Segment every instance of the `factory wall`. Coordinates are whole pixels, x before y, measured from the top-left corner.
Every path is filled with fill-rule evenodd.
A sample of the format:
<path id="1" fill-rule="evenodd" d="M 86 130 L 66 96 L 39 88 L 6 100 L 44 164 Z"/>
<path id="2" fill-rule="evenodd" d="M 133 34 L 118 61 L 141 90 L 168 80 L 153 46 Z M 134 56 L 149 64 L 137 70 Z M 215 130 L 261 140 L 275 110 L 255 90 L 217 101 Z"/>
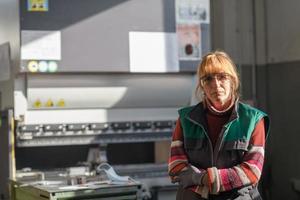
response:
<path id="1" fill-rule="evenodd" d="M 238 1 L 233 0 L 223 1 L 212 1 L 213 20 L 212 27 L 213 33 L 212 37 L 213 49 L 223 49 L 233 56 L 238 65 L 242 80 L 242 99 L 248 100 L 269 114 L 271 118 L 271 129 L 267 144 L 266 160 L 264 172 L 261 185 L 264 199 L 270 200 L 278 200 L 282 199 L 297 200 L 297 194 L 293 188 L 293 179 L 300 178 L 299 166 L 300 164 L 300 158 L 297 154 L 300 150 L 300 146 L 298 142 L 300 138 L 299 132 L 300 128 L 297 124 L 300 98 L 299 90 L 300 82 L 299 76 L 300 72 L 300 29 L 299 24 L 300 16 L 298 11 L 300 6 L 300 2 L 296 0 L 290 0 L 286 1 L 282 0 L 252 0 Z"/>
<path id="2" fill-rule="evenodd" d="M 267 43 L 267 64 L 266 69 L 268 78 L 267 87 L 267 103 L 268 109 L 272 118 L 272 134 L 270 138 L 270 150 L 268 154 L 270 158 L 271 172 L 271 198 L 275 200 L 278 199 L 297 199 L 296 193 L 293 191 L 292 180 L 300 177 L 299 166 L 300 168 L 300 158 L 297 153 L 300 149 L 298 142 L 300 138 L 300 129 L 297 123 L 299 110 L 297 105 L 300 101 L 300 93 L 299 95 L 300 82 L 299 78 L 300 70 L 299 66 L 300 62 L 300 30 L 299 23 L 300 17 L 299 12 L 300 2 L 296 0 L 287 0 L 289 1 L 278 0 L 272 1 L 268 0 L 266 3 L 267 7 L 266 11 Z"/>

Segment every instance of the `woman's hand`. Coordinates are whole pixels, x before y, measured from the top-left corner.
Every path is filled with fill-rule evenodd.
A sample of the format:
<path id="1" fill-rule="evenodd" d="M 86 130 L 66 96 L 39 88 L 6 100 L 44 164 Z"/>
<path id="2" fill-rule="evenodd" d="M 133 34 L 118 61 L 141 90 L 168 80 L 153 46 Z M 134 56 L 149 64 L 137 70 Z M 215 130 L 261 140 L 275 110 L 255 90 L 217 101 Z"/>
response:
<path id="1" fill-rule="evenodd" d="M 179 175 L 173 178 L 172 181 L 173 183 L 177 182 L 184 188 L 185 188 L 196 185 L 203 185 L 204 181 L 206 180 L 207 183 L 207 175 L 206 171 L 202 171 L 202 172 L 198 170 L 196 171 L 192 166 L 188 166 L 187 169 L 179 173 Z"/>

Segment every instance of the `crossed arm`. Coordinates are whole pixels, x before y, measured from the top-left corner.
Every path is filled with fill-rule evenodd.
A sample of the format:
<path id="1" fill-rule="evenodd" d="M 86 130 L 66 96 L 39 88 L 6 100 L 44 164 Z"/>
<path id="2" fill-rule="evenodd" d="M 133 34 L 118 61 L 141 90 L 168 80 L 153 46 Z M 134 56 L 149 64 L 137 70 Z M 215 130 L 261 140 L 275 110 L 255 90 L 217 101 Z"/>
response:
<path id="1" fill-rule="evenodd" d="M 173 133 L 170 156 L 169 159 L 169 172 L 172 182 L 178 182 L 184 186 L 182 187 L 199 186 L 205 186 L 209 188 L 210 193 L 215 194 L 220 192 L 227 191 L 244 186 L 253 185 L 257 184 L 260 178 L 263 166 L 264 156 L 265 134 L 264 120 L 262 118 L 257 124 L 252 134 L 249 144 L 249 150 L 243 155 L 243 161 L 239 164 L 230 168 L 219 169 L 215 167 L 213 167 L 206 169 L 201 169 L 193 170 L 188 160 L 183 144 L 184 140 L 180 120 L 177 120 L 176 127 Z"/>

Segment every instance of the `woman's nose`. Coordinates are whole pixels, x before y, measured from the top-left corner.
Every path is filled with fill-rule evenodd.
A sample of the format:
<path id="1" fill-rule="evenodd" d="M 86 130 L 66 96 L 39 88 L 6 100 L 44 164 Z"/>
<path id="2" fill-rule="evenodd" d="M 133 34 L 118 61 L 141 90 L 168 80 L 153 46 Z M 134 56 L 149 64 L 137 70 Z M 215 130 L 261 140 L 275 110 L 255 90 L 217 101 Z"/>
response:
<path id="1" fill-rule="evenodd" d="M 215 77 L 213 77 L 211 81 L 211 85 L 214 86 L 219 86 L 220 84 L 220 80 L 219 80 Z"/>

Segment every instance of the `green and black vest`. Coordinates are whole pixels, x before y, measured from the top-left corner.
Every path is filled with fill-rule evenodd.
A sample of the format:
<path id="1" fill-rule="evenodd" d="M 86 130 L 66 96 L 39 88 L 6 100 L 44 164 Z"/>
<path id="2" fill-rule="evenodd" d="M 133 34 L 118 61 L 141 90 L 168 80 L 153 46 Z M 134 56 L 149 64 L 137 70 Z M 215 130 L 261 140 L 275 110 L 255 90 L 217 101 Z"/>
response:
<path id="1" fill-rule="evenodd" d="M 264 118 L 266 137 L 269 129 L 269 119 L 265 113 L 246 104 L 238 102 L 236 103 L 229 120 L 224 126 L 213 150 L 213 148 L 207 133 L 207 125 L 203 103 L 202 102 L 194 106 L 186 107 L 179 110 L 179 114 L 184 138 L 184 148 L 191 164 L 199 168 L 205 169 L 214 166 L 218 168 L 227 168 L 232 167 L 242 162 L 242 158 L 245 152 L 250 148 L 249 143 L 252 133 L 255 128 L 258 121 Z"/>

